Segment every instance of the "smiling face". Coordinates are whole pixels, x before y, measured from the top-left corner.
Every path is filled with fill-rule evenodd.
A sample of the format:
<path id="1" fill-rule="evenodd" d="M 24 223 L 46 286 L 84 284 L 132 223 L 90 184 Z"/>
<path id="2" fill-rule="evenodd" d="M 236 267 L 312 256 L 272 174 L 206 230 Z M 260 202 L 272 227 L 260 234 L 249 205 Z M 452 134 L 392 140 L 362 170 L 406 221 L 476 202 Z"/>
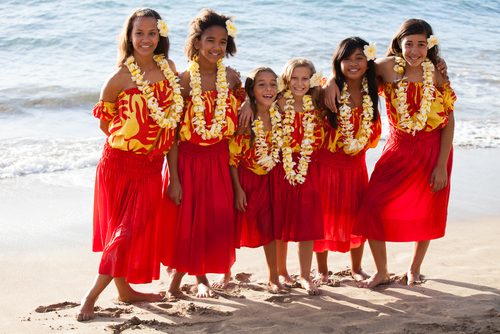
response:
<path id="1" fill-rule="evenodd" d="M 224 58 L 226 50 L 228 39 L 227 31 L 224 27 L 220 26 L 213 26 L 204 30 L 203 34 L 202 34 L 200 39 L 196 39 L 194 43 L 194 47 L 199 51 L 199 57 L 207 60 L 212 63 L 216 63 L 220 59 Z"/>
<path id="2" fill-rule="evenodd" d="M 426 35 L 422 34 L 415 34 L 404 37 L 401 41 L 401 47 L 403 55 L 403 58 L 407 61 L 410 66 L 418 66 L 424 61 L 427 56 L 427 39 Z"/>
<path id="3" fill-rule="evenodd" d="M 147 56 L 153 54 L 159 42 L 160 38 L 157 26 L 157 20 L 153 17 L 139 17 L 134 20 L 132 30 L 130 34 L 130 40 L 133 46 L 134 50 L 134 56 Z"/>
<path id="4" fill-rule="evenodd" d="M 294 69 L 292 73 L 290 81 L 288 87 L 294 96 L 298 97 L 302 97 L 309 91 L 310 87 L 310 79 L 312 75 L 311 71 L 308 67 L 304 66 L 299 66 Z"/>
<path id="5" fill-rule="evenodd" d="M 348 56 L 341 60 L 340 65 L 342 73 L 346 79 L 356 80 L 362 78 L 366 71 L 368 66 L 368 61 L 361 48 L 356 48 L 352 54 Z"/>
<path id="6" fill-rule="evenodd" d="M 276 78 L 275 74 L 267 71 L 262 71 L 257 74 L 254 80 L 253 92 L 258 106 L 270 107 L 276 98 L 277 94 L 277 85 Z"/>

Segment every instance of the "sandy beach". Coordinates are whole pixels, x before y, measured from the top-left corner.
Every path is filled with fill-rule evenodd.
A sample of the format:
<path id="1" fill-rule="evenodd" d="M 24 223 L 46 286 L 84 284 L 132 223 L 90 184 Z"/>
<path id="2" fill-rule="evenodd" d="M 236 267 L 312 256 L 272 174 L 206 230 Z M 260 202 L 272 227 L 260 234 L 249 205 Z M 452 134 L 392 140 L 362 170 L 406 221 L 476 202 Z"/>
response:
<path id="1" fill-rule="evenodd" d="M 394 275 L 393 283 L 372 289 L 359 289 L 351 278 L 343 274 L 349 263 L 349 254 L 330 253 L 329 263 L 336 286 L 322 286 L 322 296 L 309 296 L 304 290 L 294 289 L 290 294 L 272 295 L 266 289 L 267 272 L 263 249 L 242 249 L 237 252 L 237 261 L 233 269 L 233 277 L 227 290 L 218 292 L 218 298 L 198 300 L 193 293 L 195 289 L 193 277 L 185 277 L 187 299 L 152 303 L 123 304 L 116 301 L 116 289 L 110 285 L 97 302 L 97 318 L 84 323 L 77 322 L 74 317 L 77 305 L 95 277 L 100 255 L 90 251 L 93 193 L 94 168 L 27 176 L 0 180 L 1 225 L 0 262 L 1 297 L 0 312 L 0 333 L 52 333 L 56 331 L 79 333 L 132 333 L 139 329 L 145 332 L 176 333 L 192 332 L 201 333 L 229 332 L 292 333 L 310 332 L 343 333 L 500 333 L 500 179 L 497 174 L 500 157 L 500 150 L 456 148 L 455 152 L 448 225 L 445 237 L 431 242 L 422 270 L 428 282 L 418 286 L 405 286 L 404 276 L 411 257 L 412 243 L 388 243 L 389 269 Z M 154 292 L 165 290 L 169 280 L 163 270 L 161 280 L 137 287 L 139 291 Z M 289 248 L 289 269 L 291 273 L 298 273 L 296 245 L 292 243 Z M 364 270 L 370 274 L 375 270 L 370 251 L 366 246 L 363 262 Z M 371 169 L 381 151 L 383 143 L 366 157 Z"/>

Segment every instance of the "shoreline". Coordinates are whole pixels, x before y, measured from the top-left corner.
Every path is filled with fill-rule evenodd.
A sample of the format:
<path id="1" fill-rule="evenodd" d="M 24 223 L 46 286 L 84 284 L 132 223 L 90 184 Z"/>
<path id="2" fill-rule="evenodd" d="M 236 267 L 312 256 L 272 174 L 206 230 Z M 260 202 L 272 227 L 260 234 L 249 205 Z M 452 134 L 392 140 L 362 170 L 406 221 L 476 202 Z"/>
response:
<path id="1" fill-rule="evenodd" d="M 70 304 L 64 309 L 64 302 L 79 303 L 95 277 L 101 253 L 91 253 L 91 241 L 94 167 L 84 169 L 0 180 L 1 187 L 0 200 L 2 204 L 0 255 L 3 302 L 0 307 L 1 333 L 46 333 L 58 330 L 80 333 L 113 332 L 109 326 L 126 322 L 146 332 L 235 332 L 250 332 L 256 329 L 263 333 L 316 331 L 325 332 L 392 333 L 465 332 L 490 333 L 500 329 L 500 268 L 497 263 L 500 256 L 500 200 L 498 196 L 500 178 L 496 177 L 495 167 L 500 163 L 500 149 L 475 150 L 456 148 L 446 237 L 431 242 L 422 270 L 428 281 L 422 285 L 409 287 L 396 282 L 370 290 L 357 288 L 354 281 L 346 276 L 338 276 L 340 287 L 324 286 L 322 296 L 308 296 L 305 290 L 295 289 L 289 294 L 273 295 L 266 291 L 267 271 L 263 249 L 237 249 L 237 260 L 232 270 L 233 278 L 227 291 L 218 291 L 218 299 L 198 299 L 189 293 L 187 299 L 174 302 L 125 304 L 116 302 L 116 289 L 111 285 L 104 291 L 97 303 L 99 316 L 89 322 L 79 323 L 73 318 L 77 309 Z M 412 243 L 388 243 L 388 260 L 390 273 L 403 276 L 411 258 Z M 328 263 L 332 271 L 343 271 L 349 264 L 349 254 L 330 253 Z M 136 286 L 139 291 L 152 292 L 165 291 L 168 281 L 166 273 L 162 267 L 161 279 L 150 284 Z M 297 245 L 290 242 L 288 259 L 289 273 L 298 273 Z M 371 274 L 375 268 L 367 245 L 363 260 L 364 271 Z M 367 161 L 370 172 L 383 147 L 382 141 L 377 149 L 369 151 Z M 35 312 L 38 307 L 51 305 L 55 310 L 44 313 Z M 193 291 L 194 277 L 188 276 L 183 281 Z M 134 328 L 122 328 L 114 332 L 131 332 Z M 128 321 L 134 317 L 141 320 L 134 325 Z M 207 275 L 212 280 L 218 275 Z M 317 266 L 313 258 L 313 270 Z"/>

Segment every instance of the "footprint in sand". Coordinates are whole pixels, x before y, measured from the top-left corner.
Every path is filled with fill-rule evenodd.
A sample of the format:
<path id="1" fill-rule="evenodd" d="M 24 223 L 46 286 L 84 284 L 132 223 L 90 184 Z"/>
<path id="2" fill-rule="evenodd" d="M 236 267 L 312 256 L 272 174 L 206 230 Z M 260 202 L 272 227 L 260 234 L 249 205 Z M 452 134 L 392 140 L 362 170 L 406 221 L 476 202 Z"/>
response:
<path id="1" fill-rule="evenodd" d="M 70 302 L 66 301 L 61 303 L 53 304 L 46 306 L 41 306 L 37 307 L 35 311 L 38 313 L 44 313 L 57 311 L 65 309 L 74 308 L 80 306 L 80 303 Z"/>

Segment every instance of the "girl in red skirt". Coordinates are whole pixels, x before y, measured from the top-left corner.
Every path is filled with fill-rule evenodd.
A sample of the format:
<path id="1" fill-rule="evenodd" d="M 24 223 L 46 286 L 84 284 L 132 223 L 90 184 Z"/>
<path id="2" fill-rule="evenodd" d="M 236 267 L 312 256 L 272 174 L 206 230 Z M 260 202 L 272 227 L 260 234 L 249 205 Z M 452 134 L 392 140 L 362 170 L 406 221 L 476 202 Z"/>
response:
<path id="1" fill-rule="evenodd" d="M 236 130 L 238 108 L 245 95 L 238 78 L 233 70 L 226 68 L 222 62 L 223 58 L 234 55 L 237 51 L 235 43 L 236 29 L 230 17 L 218 14 L 210 9 L 204 9 L 190 24 L 190 31 L 185 48 L 190 64 L 188 70 L 180 74 L 180 82 L 185 99 L 184 116 L 178 133 L 179 141 L 175 143 L 167 159 L 169 168 L 165 171 L 164 180 L 165 226 L 166 230 L 162 234 L 163 241 L 162 263 L 168 267 L 171 280 L 167 292 L 168 297 L 182 297 L 180 286 L 182 278 L 185 274 L 196 275 L 198 290 L 197 296 L 201 298 L 215 296 L 206 277 L 206 273 L 227 273 L 235 260 L 235 228 L 233 210 L 233 192 L 229 170 L 229 158 L 228 141 Z"/>
<path id="2" fill-rule="evenodd" d="M 294 58 L 285 65 L 281 77 L 285 91 L 278 101 L 282 122 L 282 162 L 276 165 L 270 173 L 271 195 L 273 208 L 274 236 L 277 240 L 278 262 L 278 274 L 283 278 L 285 283 L 294 284 L 295 282 L 288 274 L 286 265 L 287 241 L 298 241 L 298 247 L 300 270 L 300 284 L 309 294 L 314 295 L 320 294 L 320 290 L 312 283 L 310 276 L 314 240 L 323 238 L 323 228 L 321 202 L 319 194 L 320 182 L 315 163 L 315 151 L 320 147 L 322 140 L 322 127 L 318 109 L 316 105 L 321 74 L 317 73 L 312 62 L 304 58 Z"/>
<path id="3" fill-rule="evenodd" d="M 245 247 L 255 248 L 263 246 L 265 252 L 269 273 L 270 292 L 277 293 L 288 290 L 279 281 L 277 270 L 276 244 L 274 237 L 273 221 L 269 180 L 269 172 L 279 160 L 279 132 L 281 128 L 281 118 L 274 101 L 277 95 L 277 76 L 271 68 L 261 67 L 249 72 L 245 84 L 245 88 L 255 120 L 251 127 L 239 127 L 235 135 L 230 141 L 229 147 L 230 153 L 230 170 L 234 193 L 236 229 L 236 248 Z M 219 288 L 225 288 L 230 278 L 229 272 L 212 285 Z"/>
<path id="4" fill-rule="evenodd" d="M 341 41 L 334 52 L 332 65 L 336 83 L 342 90 L 338 115 L 328 110 L 325 125 L 325 134 L 322 146 L 318 151 L 318 168 L 321 181 L 319 189 L 323 208 L 323 219 L 325 236 L 323 240 L 314 240 L 314 249 L 318 264 L 318 273 L 313 282 L 319 284 L 328 283 L 328 251 L 346 252 L 350 251 L 351 259 L 351 276 L 359 281 L 367 278 L 361 267 L 365 238 L 350 234 L 368 184 L 368 176 L 365 159 L 365 152 L 370 148 L 376 147 L 381 134 L 381 125 L 378 110 L 378 92 L 374 61 L 375 46 L 357 37 L 352 37 Z"/>
<path id="5" fill-rule="evenodd" d="M 77 320 L 82 321 L 94 318 L 94 305 L 99 295 L 113 279 L 117 287 L 120 301 L 130 302 L 143 301 L 161 301 L 160 294 L 145 294 L 134 291 L 129 284 L 147 283 L 159 278 L 159 254 L 157 250 L 156 236 L 161 217 L 161 171 L 165 155 L 171 147 L 175 136 L 175 128 L 182 114 L 183 101 L 175 74 L 175 65 L 168 59 L 169 43 L 166 24 L 157 12 L 151 9 L 144 8 L 135 11 L 126 21 L 119 39 L 119 51 L 117 67 L 103 87 L 99 103 L 94 107 L 93 115 L 100 119 L 100 127 L 107 137 L 102 157 L 98 163 L 95 184 L 93 251 L 103 252 L 96 280 L 84 298 L 77 313 Z"/>
<path id="6" fill-rule="evenodd" d="M 390 281 L 389 273 L 387 268 L 386 241 L 406 242 L 415 241 L 412 259 L 408 271 L 408 284 L 415 284 L 423 282 L 420 273 L 421 265 L 431 240 L 444 236 L 447 217 L 452 161 L 452 144 L 454 129 L 453 105 L 456 98 L 447 77 L 435 70 L 438 54 L 438 40 L 429 24 L 422 20 L 411 19 L 404 22 L 393 39 L 386 58 L 377 59 L 377 73 L 383 80 L 382 93 L 386 101 L 390 127 L 390 134 L 381 157 L 376 165 L 364 200 L 355 224 L 352 233 L 368 238 L 376 266 L 377 271 L 368 281 L 360 283 L 360 287 L 373 287 Z"/>

